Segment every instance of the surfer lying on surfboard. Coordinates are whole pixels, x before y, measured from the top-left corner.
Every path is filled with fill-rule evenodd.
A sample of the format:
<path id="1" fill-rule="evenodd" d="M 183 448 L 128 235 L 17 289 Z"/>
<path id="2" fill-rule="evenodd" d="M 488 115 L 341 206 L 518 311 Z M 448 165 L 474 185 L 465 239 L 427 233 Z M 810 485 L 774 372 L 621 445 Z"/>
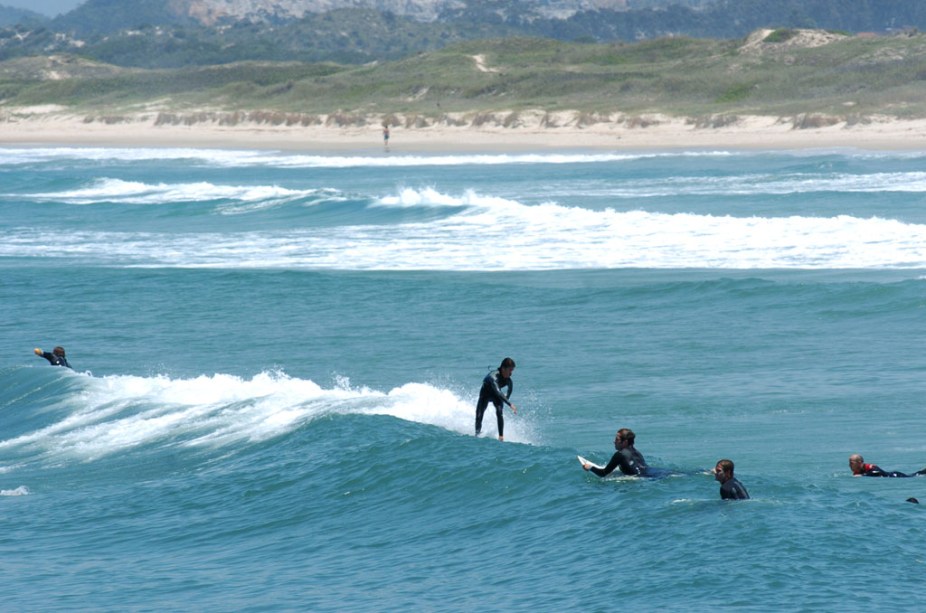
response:
<path id="1" fill-rule="evenodd" d="M 580 456 L 577 456 L 584 470 L 592 472 L 601 477 L 607 476 L 615 470 L 619 468 L 624 475 L 639 476 L 646 476 L 648 467 L 642 454 L 634 448 L 635 436 L 633 431 L 627 428 L 623 428 L 617 431 L 614 443 L 616 451 L 606 466 L 602 467 L 592 463 Z"/>
<path id="2" fill-rule="evenodd" d="M 908 474 L 898 471 L 887 471 L 874 464 L 865 463 L 863 457 L 859 454 L 852 454 L 849 458 L 849 466 L 854 476 L 887 477 L 899 477 L 904 478 L 914 476 L 926 475 L 926 468 L 920 470 L 912 474 Z"/>

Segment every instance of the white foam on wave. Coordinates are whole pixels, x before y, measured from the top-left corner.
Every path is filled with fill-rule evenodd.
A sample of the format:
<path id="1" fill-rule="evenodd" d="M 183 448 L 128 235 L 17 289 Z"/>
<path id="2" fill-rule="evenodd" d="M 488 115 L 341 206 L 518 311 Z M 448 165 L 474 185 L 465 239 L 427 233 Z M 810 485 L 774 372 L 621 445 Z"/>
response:
<path id="1" fill-rule="evenodd" d="M 710 155 L 681 153 L 669 154 L 654 153 L 638 154 L 616 153 L 549 153 L 547 154 L 480 154 L 355 156 L 275 155 L 263 157 L 257 156 L 235 162 L 240 164 L 261 165 L 289 168 L 352 168 L 365 167 L 378 168 L 405 167 L 521 165 L 532 164 L 540 165 L 549 164 L 587 164 L 617 162 L 668 155 L 682 156 L 689 155 Z M 713 155 L 724 155 L 719 152 Z"/>
<path id="2" fill-rule="evenodd" d="M 702 158 L 753 157 L 767 155 L 767 151 L 754 152 L 718 149 L 638 152 L 600 151 L 554 151 L 543 153 L 469 153 L 447 154 L 361 153 L 354 155 L 322 155 L 274 150 L 146 147 L 130 148 L 106 147 L 0 147 L 0 165 L 19 165 L 60 161 L 117 162 L 133 162 L 148 161 L 194 163 L 207 167 L 353 168 L 362 167 L 457 166 L 480 165 L 534 164 L 589 164 L 665 158 Z M 847 159 L 880 159 L 915 160 L 925 157 L 923 151 L 876 151 L 840 148 L 836 150 L 817 149 L 805 150 L 780 150 L 773 153 L 798 159 L 818 156 L 835 155 Z"/>
<path id="3" fill-rule="evenodd" d="M 926 192 L 926 172 L 898 172 L 894 173 L 844 174 L 815 174 L 811 173 L 775 174 L 740 174 L 733 176 L 716 176 L 648 178 L 637 178 L 620 181 L 607 181 L 596 184 L 582 186 L 580 192 L 570 191 L 571 196 L 581 195 L 627 199 L 691 196 L 743 196 L 827 193 L 919 193 Z"/>
<path id="4" fill-rule="evenodd" d="M 461 434 L 472 435 L 474 430 L 476 396 L 464 397 L 453 390 L 435 386 L 427 383 L 408 383 L 388 391 L 385 402 L 378 402 L 363 412 L 370 414 L 389 415 L 403 420 L 432 425 Z M 522 404 L 517 417 L 512 419 L 509 410 L 505 408 L 505 441 L 536 444 L 539 438 L 537 430 L 538 426 L 530 412 L 530 408 Z M 483 435 L 494 437 L 497 429 L 494 411 L 491 405 L 484 418 Z"/>
<path id="5" fill-rule="evenodd" d="M 609 198 L 623 200 L 694 196 L 742 196 L 829 193 L 926 193 L 926 172 L 900 172 L 894 173 L 846 174 L 753 174 L 730 176 L 639 178 L 616 181 L 585 182 L 579 185 L 570 185 L 566 191 L 556 185 L 544 187 L 547 198 Z M 247 213 L 294 201 L 320 199 L 327 201 L 344 200 L 345 194 L 334 188 L 291 189 L 277 185 L 226 185 L 207 182 L 175 183 L 148 183 L 110 178 L 100 178 L 78 189 L 15 195 L 16 198 L 36 201 L 49 200 L 75 205 L 114 204 L 151 205 L 229 201 L 218 210 L 222 213 Z M 400 189 L 397 193 L 373 199 L 372 206 L 397 207 L 437 207 L 483 205 L 488 204 L 489 197 L 477 194 L 475 190 L 466 190 L 460 195 L 442 193 L 432 187 Z"/>
<path id="6" fill-rule="evenodd" d="M 637 200 L 647 198 L 664 198 L 697 197 L 780 196 L 806 194 L 926 193 L 926 172 L 909 171 L 903 172 L 857 174 L 820 172 L 764 173 L 737 174 L 730 176 L 703 174 L 695 176 L 630 177 L 619 180 L 604 178 L 573 183 L 544 185 L 544 192 L 548 198 L 568 198 L 573 201 L 583 198 L 606 198 L 626 200 Z"/>
<path id="7" fill-rule="evenodd" d="M 54 147 L 50 148 L 0 148 L 0 164 L 7 165 L 53 162 L 59 160 L 114 161 L 195 161 L 206 167 L 229 167 L 330 168 L 496 165 L 521 164 L 571 164 L 613 162 L 670 156 L 683 157 L 729 156 L 734 154 L 724 151 L 648 152 L 644 153 L 593 152 L 556 152 L 537 154 L 484 153 L 419 155 L 411 154 L 384 154 L 339 156 L 333 155 L 315 155 L 276 151 L 220 149 L 169 148 L 145 148 Z"/>
<path id="8" fill-rule="evenodd" d="M 406 188 L 400 189 L 396 195 L 384 196 L 370 204 L 374 207 L 413 208 L 418 207 L 471 207 L 490 208 L 497 211 L 520 206 L 517 202 L 502 198 L 480 195 L 474 190 L 465 190 L 462 195 L 456 196 L 440 192 L 430 186 L 420 189 Z"/>
<path id="9" fill-rule="evenodd" d="M 773 193 L 777 194 L 811 192 L 848 192 L 852 193 L 891 192 L 906 192 L 913 193 L 926 192 L 926 172 L 907 172 L 885 173 L 881 172 L 864 174 L 837 174 L 832 176 L 800 175 L 780 181 L 770 181 L 771 189 L 767 189 L 765 193 Z"/>
<path id="10" fill-rule="evenodd" d="M 36 200 L 53 200 L 70 204 L 89 205 L 101 203 L 113 203 L 147 205 L 208 202 L 218 200 L 228 200 L 251 203 L 260 203 L 286 201 L 313 196 L 324 190 L 313 189 L 299 190 L 285 188 L 274 185 L 220 185 L 208 182 L 172 184 L 162 183 L 153 184 L 109 178 L 95 180 L 91 186 L 78 189 L 55 192 L 30 194 L 18 197 Z"/>
<path id="11" fill-rule="evenodd" d="M 112 161 L 134 162 L 141 161 L 175 161 L 198 160 L 204 162 L 227 163 L 238 159 L 246 161 L 249 157 L 263 154 L 257 151 L 189 148 L 119 148 L 97 147 L 0 147 L 0 165 L 17 165 L 66 161 L 87 161 L 91 162 Z"/>
<path id="12" fill-rule="evenodd" d="M 334 414 L 389 415 L 403 420 L 432 425 L 463 434 L 472 434 L 474 418 L 474 398 L 465 399 L 448 390 L 424 383 L 409 383 L 388 391 L 354 387 L 344 378 L 327 389 L 310 380 L 294 378 L 278 372 L 264 372 L 249 379 L 223 374 L 185 379 L 165 377 L 111 376 L 87 379 L 86 387 L 69 403 L 76 408 L 59 421 L 32 432 L 0 442 L 0 449 L 15 450 L 62 459 L 89 461 L 147 445 L 179 445 L 185 447 L 218 447 L 263 441 L 283 435 L 319 418 Z M 512 424 L 505 438 L 517 442 L 529 442 L 529 425 Z"/>
<path id="13" fill-rule="evenodd" d="M 639 268 L 780 269 L 913 269 L 926 267 L 926 225 L 874 217 L 832 216 L 743 217 L 637 211 L 595 210 L 554 204 L 526 205 L 510 200 L 468 192 L 456 197 L 427 189 L 402 191 L 398 196 L 382 199 L 381 206 L 418 207 L 463 207 L 449 216 L 425 221 L 387 224 L 370 223 L 319 228 L 312 227 L 223 233 L 65 232 L 22 228 L 0 233 L 0 256 L 69 257 L 105 265 L 143 267 L 329 269 L 348 270 L 438 270 L 483 271 Z"/>

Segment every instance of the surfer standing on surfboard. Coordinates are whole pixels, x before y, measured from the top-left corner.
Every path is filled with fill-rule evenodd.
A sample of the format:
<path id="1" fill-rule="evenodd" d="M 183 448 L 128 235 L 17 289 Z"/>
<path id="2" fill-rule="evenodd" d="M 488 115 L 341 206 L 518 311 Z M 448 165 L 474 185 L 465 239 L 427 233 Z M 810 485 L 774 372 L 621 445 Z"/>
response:
<path id="1" fill-rule="evenodd" d="M 635 433 L 626 427 L 617 431 L 614 443 L 616 451 L 606 466 L 602 467 L 586 462 L 582 462 L 583 469 L 592 472 L 600 477 L 607 476 L 617 468 L 625 475 L 644 476 L 648 468 L 645 460 L 641 453 L 634 448 Z"/>
<path id="2" fill-rule="evenodd" d="M 498 369 L 491 372 L 484 377 L 476 408 L 475 431 L 477 437 L 480 433 L 484 414 L 490 401 L 494 406 L 497 418 L 498 439 L 504 442 L 504 425 L 503 408 L 506 403 L 516 415 L 517 413 L 516 407 L 509 399 L 513 391 L 513 383 L 511 376 L 516 366 L 513 358 L 505 357 L 502 361 Z M 507 394 L 502 394 L 502 388 L 507 388 Z"/>

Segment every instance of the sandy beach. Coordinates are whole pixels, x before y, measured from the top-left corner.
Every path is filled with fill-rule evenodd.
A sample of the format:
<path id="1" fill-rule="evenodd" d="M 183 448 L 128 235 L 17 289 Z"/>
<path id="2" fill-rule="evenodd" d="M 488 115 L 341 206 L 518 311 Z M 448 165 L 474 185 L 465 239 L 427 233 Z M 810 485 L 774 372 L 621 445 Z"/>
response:
<path id="1" fill-rule="evenodd" d="M 38 146 L 191 147 L 351 152 L 384 147 L 382 122 L 390 122 L 390 152 L 495 151 L 535 151 L 577 149 L 634 150 L 645 149 L 662 150 L 719 148 L 783 150 L 833 148 L 855 148 L 875 150 L 920 150 L 926 148 L 926 120 L 900 120 L 883 116 L 850 120 L 818 116 L 787 117 L 737 116 L 694 120 L 657 115 L 624 116 L 619 113 L 590 117 L 573 111 L 550 113 L 539 111 L 444 115 L 441 119 L 396 115 L 330 116 L 208 112 L 169 114 L 164 112 L 101 116 L 70 113 L 55 107 L 0 109 L 0 146 Z"/>

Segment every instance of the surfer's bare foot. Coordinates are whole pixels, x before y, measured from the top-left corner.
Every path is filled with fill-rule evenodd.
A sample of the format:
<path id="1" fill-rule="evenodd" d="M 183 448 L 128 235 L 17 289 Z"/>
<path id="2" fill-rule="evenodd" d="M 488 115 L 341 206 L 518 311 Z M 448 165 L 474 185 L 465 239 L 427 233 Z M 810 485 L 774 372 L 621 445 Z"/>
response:
<path id="1" fill-rule="evenodd" d="M 502 436 L 497 437 L 499 438 L 499 441 L 504 441 L 504 437 Z"/>

